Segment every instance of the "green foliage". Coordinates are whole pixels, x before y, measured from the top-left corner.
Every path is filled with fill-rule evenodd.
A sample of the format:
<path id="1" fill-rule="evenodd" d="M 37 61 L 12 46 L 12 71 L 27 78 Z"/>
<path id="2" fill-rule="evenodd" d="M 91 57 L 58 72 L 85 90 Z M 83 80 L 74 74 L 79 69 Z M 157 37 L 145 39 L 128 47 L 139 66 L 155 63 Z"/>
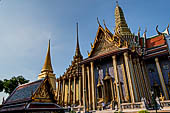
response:
<path id="1" fill-rule="evenodd" d="M 71 111 L 68 113 L 77 113 L 75 111 Z"/>
<path id="2" fill-rule="evenodd" d="M 26 80 L 23 76 L 20 76 L 16 77 L 12 77 L 12 78 L 8 80 L 9 79 L 4 79 L 4 81 L 0 81 L 0 92 L 2 92 L 4 90 L 5 93 L 11 94 L 16 87 L 21 84 L 28 83 L 29 81 L 30 80 Z"/>
<path id="3" fill-rule="evenodd" d="M 146 110 L 140 110 L 142 111 L 138 111 L 138 113 L 150 113 Z"/>
<path id="4" fill-rule="evenodd" d="M 2 92 L 4 87 L 3 86 L 3 82 L 4 81 L 0 80 L 0 92 Z"/>
<path id="5" fill-rule="evenodd" d="M 116 111 L 118 112 L 113 112 L 116 113 L 124 113 L 121 111 Z"/>

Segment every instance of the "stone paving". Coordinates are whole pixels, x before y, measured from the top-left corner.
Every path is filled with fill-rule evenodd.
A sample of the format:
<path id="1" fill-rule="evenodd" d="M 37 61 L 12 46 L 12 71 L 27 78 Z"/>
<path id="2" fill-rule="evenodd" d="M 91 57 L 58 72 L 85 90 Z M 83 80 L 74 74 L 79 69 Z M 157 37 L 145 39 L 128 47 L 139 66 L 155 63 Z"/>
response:
<path id="1" fill-rule="evenodd" d="M 90 113 L 114 113 L 114 112 L 119 112 L 114 110 L 91 111 Z M 130 110 L 122 111 L 122 113 L 138 113 L 138 111 L 141 111 L 139 109 L 129 109 Z M 157 113 L 170 113 L 170 109 L 157 110 Z M 156 113 L 156 110 L 147 110 L 149 113 Z M 84 112 L 81 112 L 81 113 L 84 113 Z M 141 110 L 142 110 L 142 109 Z"/>

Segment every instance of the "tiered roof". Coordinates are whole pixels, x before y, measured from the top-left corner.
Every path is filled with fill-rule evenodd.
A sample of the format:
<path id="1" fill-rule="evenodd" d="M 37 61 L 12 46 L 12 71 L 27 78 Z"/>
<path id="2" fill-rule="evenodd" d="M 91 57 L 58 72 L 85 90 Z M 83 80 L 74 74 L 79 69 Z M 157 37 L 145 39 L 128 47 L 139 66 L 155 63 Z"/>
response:
<path id="1" fill-rule="evenodd" d="M 57 105 L 56 102 L 55 92 L 53 92 L 53 90 L 48 78 L 48 76 L 47 76 L 43 79 L 42 79 L 32 82 L 21 85 L 16 88 L 6 100 L 2 105 L 0 109 L 0 112 L 15 112 L 28 111 L 32 111 L 36 110 L 37 111 L 41 111 L 45 110 L 46 111 L 64 111 L 64 109 Z"/>

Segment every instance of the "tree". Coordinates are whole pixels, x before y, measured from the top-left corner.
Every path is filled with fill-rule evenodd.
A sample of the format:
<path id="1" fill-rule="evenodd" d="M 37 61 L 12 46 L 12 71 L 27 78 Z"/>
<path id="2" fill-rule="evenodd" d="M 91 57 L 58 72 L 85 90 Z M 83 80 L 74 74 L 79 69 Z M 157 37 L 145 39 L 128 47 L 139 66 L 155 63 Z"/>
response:
<path id="1" fill-rule="evenodd" d="M 11 94 L 16 87 L 21 84 L 24 84 L 29 82 L 29 80 L 26 80 L 23 76 L 20 76 L 16 77 L 12 77 L 12 78 L 8 80 L 9 79 L 4 79 L 4 81 L 0 81 L 0 92 L 2 92 L 4 90 L 5 93 Z"/>
<path id="2" fill-rule="evenodd" d="M 2 92 L 4 87 L 3 86 L 3 82 L 4 81 L 0 80 L 0 92 Z"/>

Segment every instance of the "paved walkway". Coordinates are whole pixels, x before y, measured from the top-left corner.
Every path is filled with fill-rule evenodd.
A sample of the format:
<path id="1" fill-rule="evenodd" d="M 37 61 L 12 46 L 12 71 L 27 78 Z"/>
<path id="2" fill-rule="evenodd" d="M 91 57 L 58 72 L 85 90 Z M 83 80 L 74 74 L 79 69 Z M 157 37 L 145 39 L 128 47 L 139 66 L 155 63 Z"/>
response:
<path id="1" fill-rule="evenodd" d="M 116 112 L 115 110 L 102 110 L 102 111 L 95 111 L 95 112 L 94 111 L 92 113 L 113 113 Z M 140 111 L 139 109 L 131 109 L 131 110 L 126 110 L 126 111 L 124 110 L 124 111 L 122 111 L 123 113 L 138 113 L 138 111 Z M 170 113 L 170 109 L 157 110 L 157 113 Z M 150 113 L 156 113 L 156 110 L 148 110 L 148 112 L 150 112 Z M 141 109 L 142 110 L 142 109 Z"/>

